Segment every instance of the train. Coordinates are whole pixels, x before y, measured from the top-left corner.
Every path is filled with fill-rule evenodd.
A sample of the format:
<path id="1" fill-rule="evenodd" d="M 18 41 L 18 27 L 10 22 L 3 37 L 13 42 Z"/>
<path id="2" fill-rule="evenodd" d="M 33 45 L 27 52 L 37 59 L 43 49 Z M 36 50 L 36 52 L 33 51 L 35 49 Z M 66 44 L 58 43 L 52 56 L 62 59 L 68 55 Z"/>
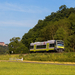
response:
<path id="1" fill-rule="evenodd" d="M 38 42 L 30 43 L 30 53 L 35 52 L 48 52 L 52 50 L 53 51 L 59 52 L 63 52 L 65 50 L 64 45 L 64 41 L 62 40 L 47 40 L 49 41 Z"/>

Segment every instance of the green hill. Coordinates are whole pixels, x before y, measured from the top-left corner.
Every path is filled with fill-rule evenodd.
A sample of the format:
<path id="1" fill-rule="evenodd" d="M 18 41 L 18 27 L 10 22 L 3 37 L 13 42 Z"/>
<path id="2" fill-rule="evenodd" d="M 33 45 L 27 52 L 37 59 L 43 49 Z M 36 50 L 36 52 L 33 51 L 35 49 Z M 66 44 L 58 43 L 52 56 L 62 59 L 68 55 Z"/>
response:
<path id="1" fill-rule="evenodd" d="M 60 6 L 58 11 L 50 13 L 52 14 L 48 16 L 46 16 L 44 20 L 39 20 L 37 24 L 34 26 L 36 27 L 34 27 L 27 32 L 29 33 L 25 33 L 22 38 L 22 43 L 29 48 L 29 44 L 32 42 L 43 41 L 56 39 L 54 40 L 64 40 L 65 46 L 65 51 L 69 51 L 67 52 L 72 51 L 74 52 L 75 50 L 75 38 L 74 40 L 75 36 L 75 8 L 70 7 L 72 8 L 67 8 L 67 6 L 65 5 L 61 5 L 63 6 Z"/>

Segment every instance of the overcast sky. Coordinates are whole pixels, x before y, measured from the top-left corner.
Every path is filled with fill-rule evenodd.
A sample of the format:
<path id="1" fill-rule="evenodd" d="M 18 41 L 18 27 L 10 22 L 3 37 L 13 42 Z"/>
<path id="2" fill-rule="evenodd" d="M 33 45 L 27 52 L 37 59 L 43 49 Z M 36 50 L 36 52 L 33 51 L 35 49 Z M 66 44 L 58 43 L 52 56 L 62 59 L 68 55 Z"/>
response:
<path id="1" fill-rule="evenodd" d="M 14 37 L 18 37 L 22 38 L 23 35 L 29 31 L 29 29 L 33 28 L 37 23 L 39 19 L 44 20 L 42 19 L 46 19 L 44 18 L 52 13 L 50 12 L 56 12 L 56 11 L 60 9 L 58 8 L 62 5 L 66 5 L 69 9 L 71 7 L 75 7 L 75 0 L 0 0 L 0 42 L 5 42 L 5 44 L 10 43 L 10 39 Z"/>

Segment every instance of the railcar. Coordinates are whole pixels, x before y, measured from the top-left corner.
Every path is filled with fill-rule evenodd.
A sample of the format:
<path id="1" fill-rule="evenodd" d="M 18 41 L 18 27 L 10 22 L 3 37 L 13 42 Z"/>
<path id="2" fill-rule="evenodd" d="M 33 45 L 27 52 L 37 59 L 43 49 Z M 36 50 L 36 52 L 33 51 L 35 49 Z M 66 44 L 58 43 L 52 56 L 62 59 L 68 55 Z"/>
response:
<path id="1" fill-rule="evenodd" d="M 64 47 L 64 41 L 60 40 L 47 40 L 49 41 L 39 42 L 30 43 L 30 52 L 35 52 L 48 51 L 53 50 L 59 52 L 63 52 L 65 50 Z"/>

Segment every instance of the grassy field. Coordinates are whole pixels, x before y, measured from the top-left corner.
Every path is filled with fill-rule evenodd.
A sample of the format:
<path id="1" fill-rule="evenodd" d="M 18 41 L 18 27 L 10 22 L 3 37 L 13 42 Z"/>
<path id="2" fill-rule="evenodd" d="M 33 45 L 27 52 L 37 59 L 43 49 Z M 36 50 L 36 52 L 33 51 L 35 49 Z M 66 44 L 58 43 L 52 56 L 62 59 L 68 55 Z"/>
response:
<path id="1" fill-rule="evenodd" d="M 61 74 L 66 75 L 75 75 L 75 66 L 67 65 L 60 65 L 46 64 L 37 64 L 29 63 L 15 62 L 0 62 L 0 75 L 63 75 Z"/>

